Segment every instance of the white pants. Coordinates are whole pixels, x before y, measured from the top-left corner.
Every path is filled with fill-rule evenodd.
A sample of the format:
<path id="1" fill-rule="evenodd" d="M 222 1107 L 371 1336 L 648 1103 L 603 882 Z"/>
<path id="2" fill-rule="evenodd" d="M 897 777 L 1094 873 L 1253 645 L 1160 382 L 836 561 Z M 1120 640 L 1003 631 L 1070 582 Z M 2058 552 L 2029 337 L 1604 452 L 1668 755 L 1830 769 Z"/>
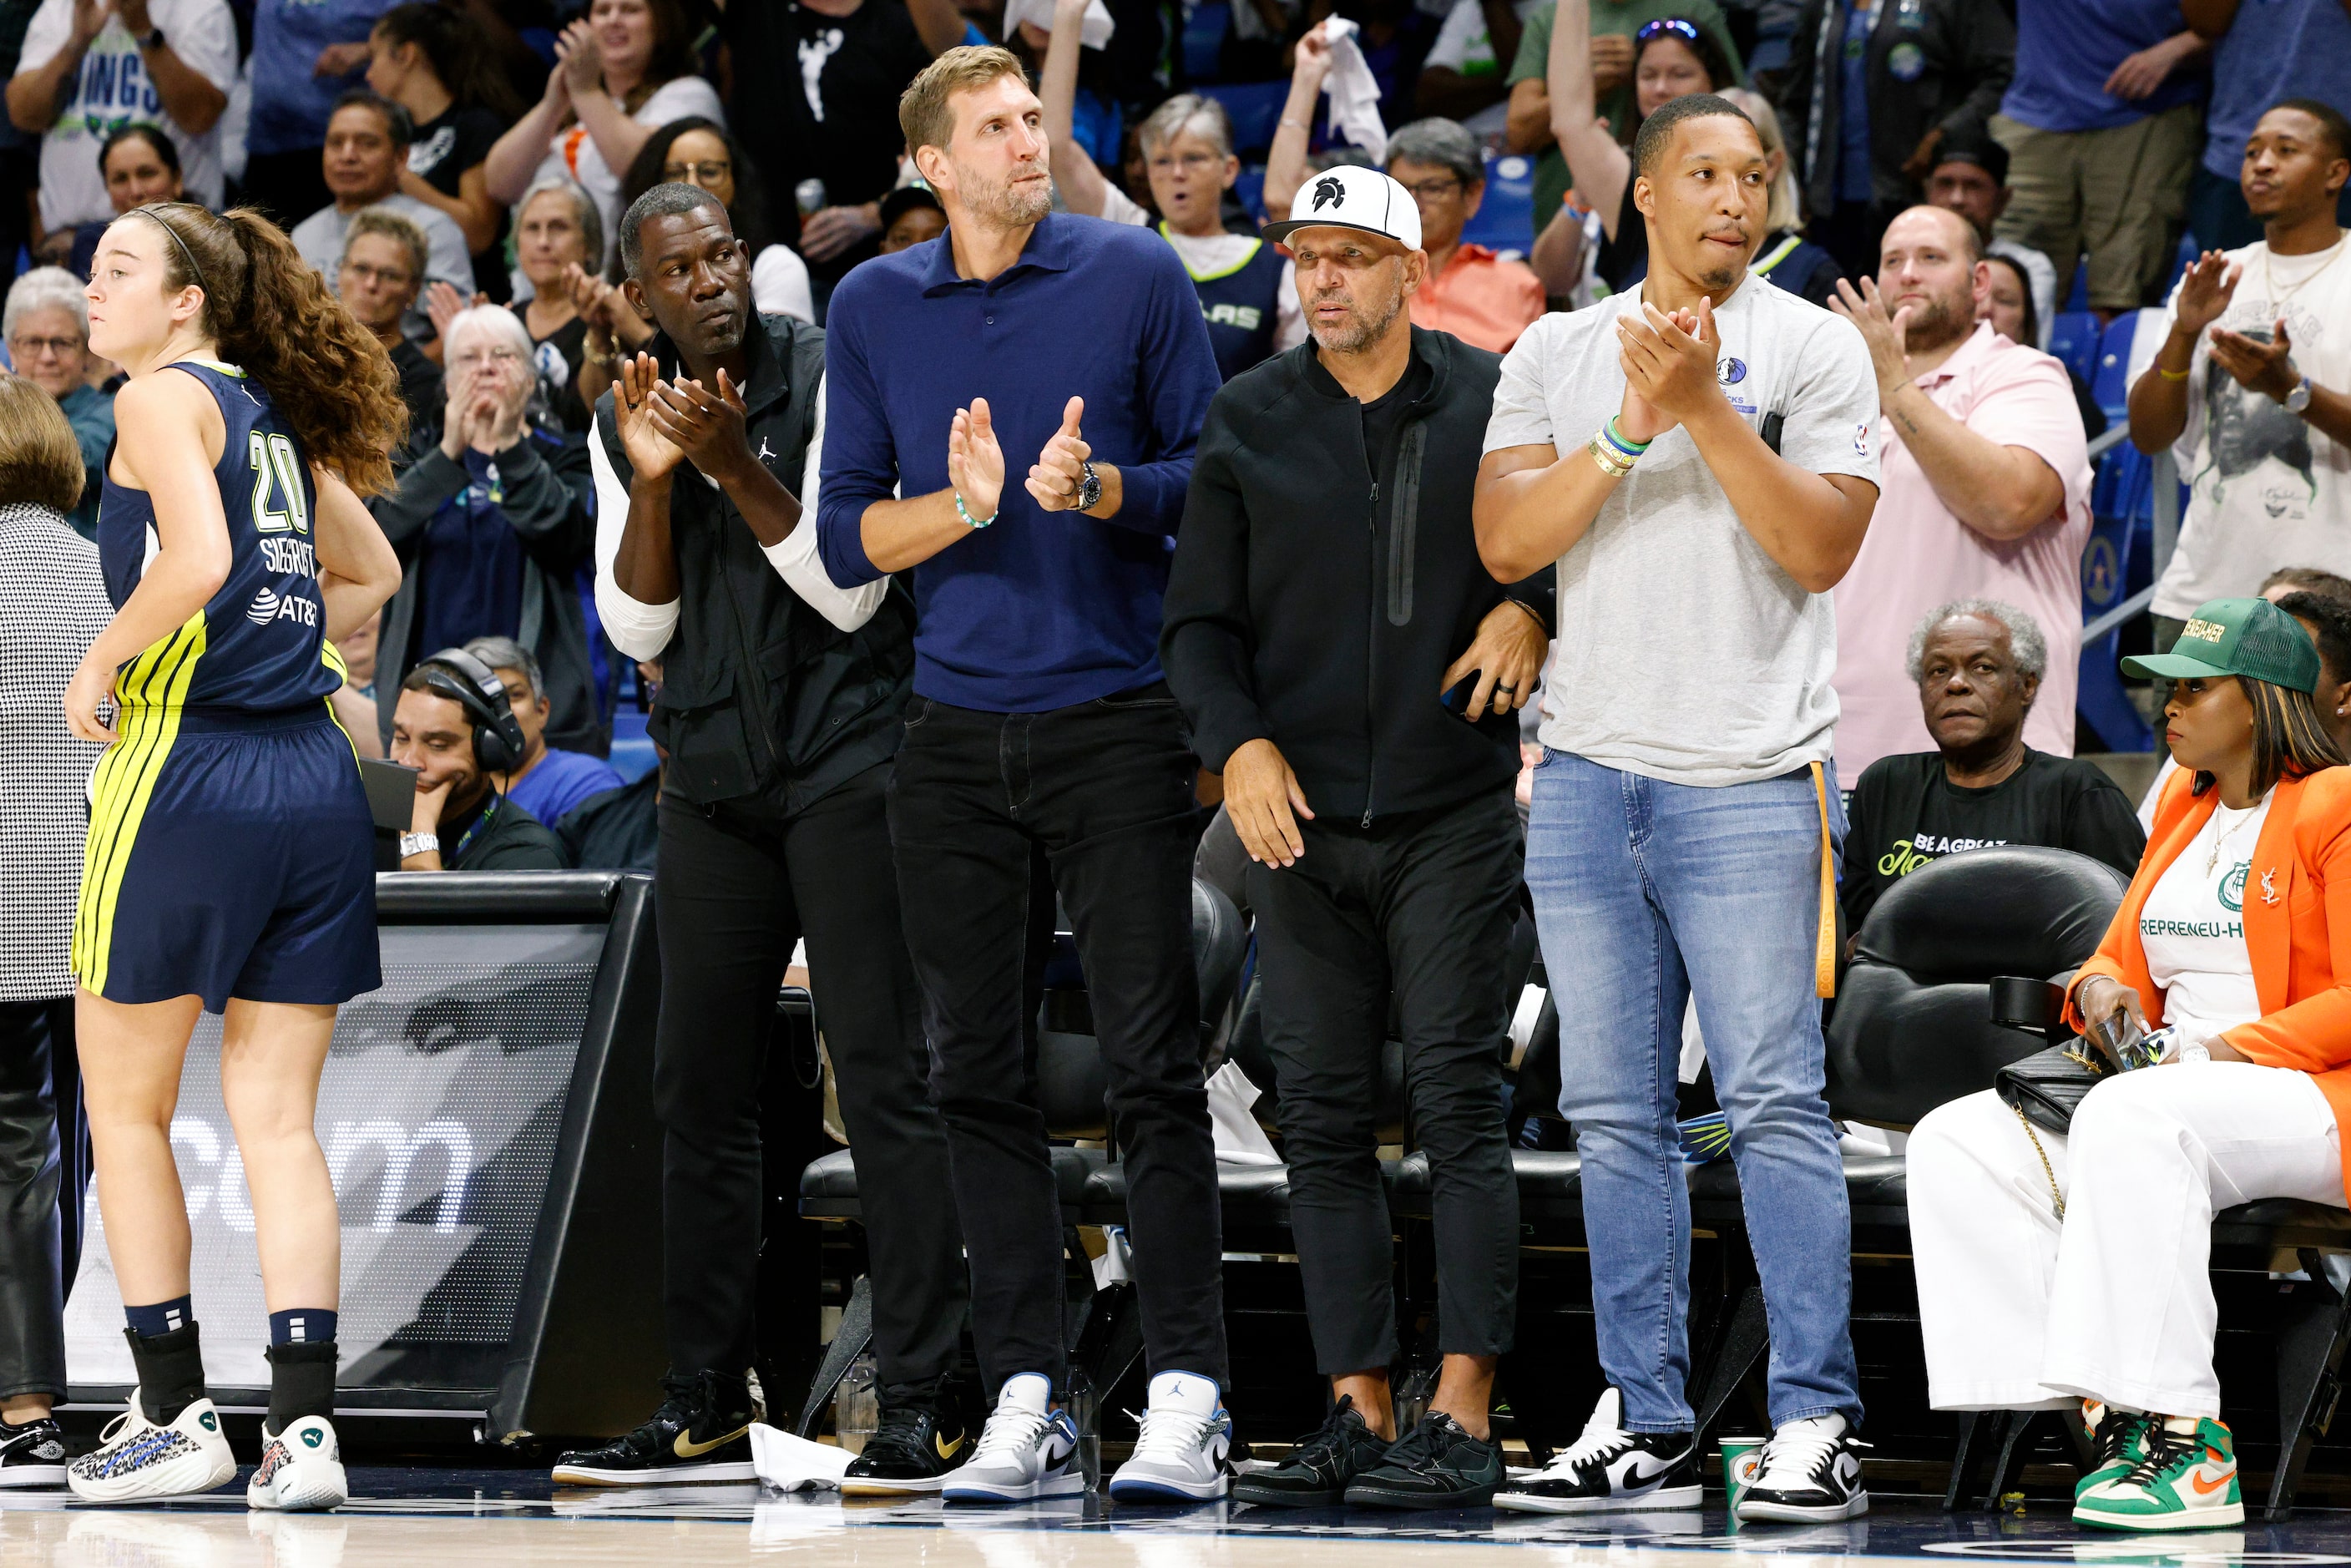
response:
<path id="1" fill-rule="evenodd" d="M 2097 1086 L 2076 1111 L 2069 1137 L 2033 1128 L 2067 1204 L 2062 1225 L 2054 1213 L 2049 1178 L 2016 1113 L 1991 1091 L 1948 1103 L 1917 1124 L 1907 1150 L 1907 1193 L 1931 1405 L 1948 1410 L 2061 1408 L 2085 1397 L 2177 1416 L 2219 1416 L 2219 1387 L 2211 1360 L 2217 1310 L 2208 1274 L 2212 1217 L 2219 1209 L 2269 1197 L 2344 1205 L 2340 1146 L 2333 1111 L 2309 1074 L 2245 1063 L 2185 1062 L 2137 1071 Z"/>

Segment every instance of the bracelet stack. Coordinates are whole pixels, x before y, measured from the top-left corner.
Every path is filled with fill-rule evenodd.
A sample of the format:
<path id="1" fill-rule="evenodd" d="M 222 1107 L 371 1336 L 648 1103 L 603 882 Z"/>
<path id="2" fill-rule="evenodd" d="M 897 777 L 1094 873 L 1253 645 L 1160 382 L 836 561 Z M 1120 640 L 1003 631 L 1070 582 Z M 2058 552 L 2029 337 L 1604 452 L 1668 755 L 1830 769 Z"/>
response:
<path id="1" fill-rule="evenodd" d="M 1622 434 L 1615 417 L 1612 414 L 1591 440 L 1588 450 L 1597 466 L 1612 479 L 1622 479 L 1631 472 L 1650 444 L 1632 442 Z"/>

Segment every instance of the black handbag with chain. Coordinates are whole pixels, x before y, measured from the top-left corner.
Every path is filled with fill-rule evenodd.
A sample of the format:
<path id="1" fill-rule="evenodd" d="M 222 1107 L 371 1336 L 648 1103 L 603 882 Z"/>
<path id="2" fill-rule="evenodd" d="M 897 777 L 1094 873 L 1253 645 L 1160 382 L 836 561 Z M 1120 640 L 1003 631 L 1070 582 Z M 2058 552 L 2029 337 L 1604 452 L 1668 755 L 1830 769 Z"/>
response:
<path id="1" fill-rule="evenodd" d="M 2065 1045 L 2051 1047 L 1999 1068 L 1995 1077 L 1995 1091 L 2005 1103 L 2044 1129 L 2062 1135 L 2067 1134 L 2073 1113 L 2091 1089 L 2116 1071 L 2084 1041 L 2077 1040 Z"/>

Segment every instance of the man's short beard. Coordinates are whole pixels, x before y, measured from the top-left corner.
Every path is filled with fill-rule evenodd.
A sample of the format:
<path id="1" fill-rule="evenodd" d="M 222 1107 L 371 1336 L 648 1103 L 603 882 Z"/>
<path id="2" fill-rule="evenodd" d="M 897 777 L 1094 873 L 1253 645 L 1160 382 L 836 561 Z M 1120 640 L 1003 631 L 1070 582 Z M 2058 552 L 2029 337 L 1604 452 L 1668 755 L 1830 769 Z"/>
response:
<path id="1" fill-rule="evenodd" d="M 1975 324 L 1972 310 L 1972 292 L 1958 304 L 1954 296 L 1937 296 L 1922 305 L 1910 306 L 1913 314 L 1906 328 L 1906 347 L 1913 350 L 1938 349 L 1971 333 Z"/>
<path id="2" fill-rule="evenodd" d="M 964 204 L 972 215 L 982 222 L 1007 228 L 1023 227 L 1040 222 L 1051 209 L 1052 182 L 1017 183 L 1010 180 L 994 185 L 975 177 L 971 172 L 957 163 L 958 187 L 972 193 Z"/>
<path id="3" fill-rule="evenodd" d="M 1404 297 L 1399 293 L 1391 297 L 1375 319 L 1364 311 L 1360 304 L 1343 325 L 1329 329 L 1315 324 L 1309 329 L 1318 346 L 1333 353 L 1351 354 L 1361 352 L 1385 335 L 1405 306 Z"/>

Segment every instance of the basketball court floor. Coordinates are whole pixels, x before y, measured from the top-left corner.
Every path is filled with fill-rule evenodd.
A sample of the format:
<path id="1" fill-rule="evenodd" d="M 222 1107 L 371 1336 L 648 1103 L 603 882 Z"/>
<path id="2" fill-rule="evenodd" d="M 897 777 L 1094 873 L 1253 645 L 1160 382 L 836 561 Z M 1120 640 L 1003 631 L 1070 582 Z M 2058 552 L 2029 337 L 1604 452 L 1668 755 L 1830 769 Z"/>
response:
<path id="1" fill-rule="evenodd" d="M 2020 1514 L 1941 1513 L 1938 1499 L 1880 1494 L 1868 1519 L 1822 1527 L 1729 1527 L 1719 1503 L 1701 1514 L 1632 1515 L 1584 1521 L 1474 1511 L 1428 1515 L 1268 1511 L 1221 1503 L 1181 1509 L 1118 1509 L 1097 1498 L 1064 1499 L 1000 1510 L 944 1510 L 939 1503 L 854 1505 L 827 1494 L 780 1494 L 751 1485 L 595 1492 L 554 1488 L 524 1471 L 354 1469 L 352 1502 L 334 1515 L 249 1514 L 239 1481 L 214 1495 L 160 1507 L 84 1507 L 59 1494 L 0 1495 L 0 1566 L 20 1568 L 455 1568 L 491 1564 L 681 1568 L 793 1561 L 862 1568 L 1835 1568 L 1840 1563 L 1899 1558 L 1960 1568 L 1961 1563 L 2070 1563 L 2176 1568 L 2297 1568 L 2351 1563 L 2351 1511 L 2302 1510 L 2291 1523 L 2164 1538 L 2088 1536 L 2070 1526 L 2059 1503 L 2035 1503 Z"/>

